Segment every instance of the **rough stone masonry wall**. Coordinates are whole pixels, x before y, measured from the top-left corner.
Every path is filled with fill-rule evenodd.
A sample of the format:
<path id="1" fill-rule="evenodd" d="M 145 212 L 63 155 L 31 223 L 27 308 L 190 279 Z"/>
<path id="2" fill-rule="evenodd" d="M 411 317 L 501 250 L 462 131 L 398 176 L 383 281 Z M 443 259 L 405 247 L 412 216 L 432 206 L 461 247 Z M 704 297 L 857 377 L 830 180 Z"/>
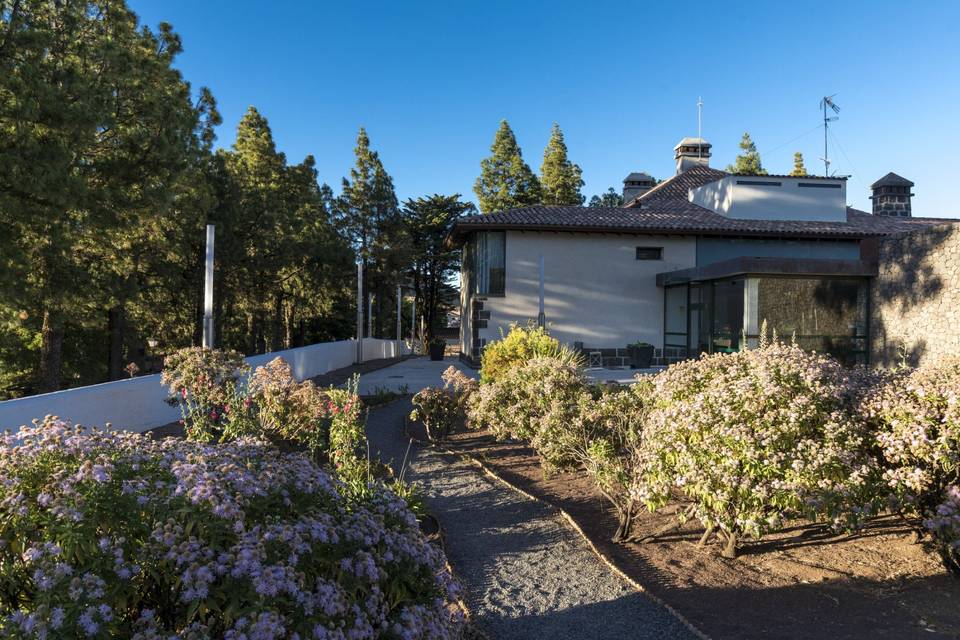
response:
<path id="1" fill-rule="evenodd" d="M 960 355 L 960 225 L 944 224 L 924 230 L 880 239 L 876 245 L 879 273 L 871 288 L 871 363 L 881 366 L 892 366 L 900 363 L 904 357 L 909 365 L 918 366 L 944 355 Z"/>

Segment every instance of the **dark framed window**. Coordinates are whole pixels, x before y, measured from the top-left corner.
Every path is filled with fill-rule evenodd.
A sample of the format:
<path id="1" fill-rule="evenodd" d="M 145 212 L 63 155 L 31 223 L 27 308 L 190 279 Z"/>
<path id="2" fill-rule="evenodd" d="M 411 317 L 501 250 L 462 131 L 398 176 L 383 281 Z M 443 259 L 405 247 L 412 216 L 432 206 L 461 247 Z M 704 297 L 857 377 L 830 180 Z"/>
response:
<path id="1" fill-rule="evenodd" d="M 505 294 L 505 232 L 501 231 L 476 232 L 473 238 L 471 250 L 471 276 L 473 293 L 481 295 L 501 296 Z"/>
<path id="2" fill-rule="evenodd" d="M 782 183 L 778 181 L 771 181 L 749 180 L 737 180 L 736 184 L 740 185 L 757 186 L 765 186 L 778 187 L 782 186 Z"/>
<path id="3" fill-rule="evenodd" d="M 803 182 L 798 183 L 798 187 L 813 188 L 824 188 L 837 189 L 841 188 L 841 184 L 833 183 L 823 183 Z"/>
<path id="4" fill-rule="evenodd" d="M 636 260 L 662 260 L 663 256 L 663 247 L 636 247 Z"/>

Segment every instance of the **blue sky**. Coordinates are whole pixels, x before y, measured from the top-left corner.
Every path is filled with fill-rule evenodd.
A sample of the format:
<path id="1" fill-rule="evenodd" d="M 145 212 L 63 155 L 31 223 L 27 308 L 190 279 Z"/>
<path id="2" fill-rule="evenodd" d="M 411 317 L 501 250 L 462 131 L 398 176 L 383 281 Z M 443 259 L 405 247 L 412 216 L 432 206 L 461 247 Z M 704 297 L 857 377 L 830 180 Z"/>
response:
<path id="1" fill-rule="evenodd" d="M 279 147 L 293 163 L 313 153 L 322 180 L 337 189 L 351 165 L 357 127 L 365 126 L 402 198 L 457 191 L 475 202 L 472 186 L 500 119 L 506 118 L 513 127 L 528 163 L 538 172 L 552 122 L 561 124 L 573 160 L 583 168 L 586 196 L 620 185 L 627 173 L 642 169 L 662 179 L 674 174 L 672 148 L 684 135 L 696 135 L 696 100 L 703 97 L 703 136 L 714 144 L 712 165 L 722 168 L 734 159 L 742 132 L 749 131 L 769 172 L 789 172 L 794 151 L 804 152 L 808 170 L 820 172 L 823 140 L 818 103 L 821 96 L 835 93 L 841 117 L 832 127 L 831 154 L 837 174 L 849 174 L 848 202 L 869 210 L 868 185 L 891 169 L 915 182 L 914 215 L 960 218 L 960 204 L 954 196 L 960 128 L 960 2 L 742 3 L 517 2 L 485 0 L 481 2 L 286 2 L 131 0 L 131 6 L 148 26 L 170 21 L 185 43 L 177 65 L 194 86 L 210 86 L 224 116 L 218 144 L 232 145 L 236 123 L 250 104 L 267 116 Z"/>

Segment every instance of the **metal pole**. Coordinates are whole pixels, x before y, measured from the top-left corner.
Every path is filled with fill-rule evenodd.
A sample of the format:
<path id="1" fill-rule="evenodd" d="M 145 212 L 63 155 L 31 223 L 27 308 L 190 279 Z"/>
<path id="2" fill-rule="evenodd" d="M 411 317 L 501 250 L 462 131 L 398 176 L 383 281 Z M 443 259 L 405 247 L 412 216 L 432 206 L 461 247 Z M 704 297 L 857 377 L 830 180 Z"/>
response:
<path id="1" fill-rule="evenodd" d="M 539 259 L 539 304 L 538 325 L 541 329 L 545 327 L 544 289 L 544 256 L 540 254 Z"/>
<path id="2" fill-rule="evenodd" d="M 356 331 L 357 339 L 357 347 L 356 362 L 361 364 L 363 357 L 362 345 L 363 337 L 363 264 L 362 260 L 357 265 L 357 297 L 356 301 L 357 305 Z"/>
<path id="3" fill-rule="evenodd" d="M 401 286 L 397 286 L 396 305 L 396 311 L 397 315 L 396 324 L 396 338 L 398 342 L 398 356 L 399 354 L 399 344 L 402 339 L 402 290 Z"/>
<path id="4" fill-rule="evenodd" d="M 414 295 L 412 302 L 412 314 L 411 337 L 412 341 L 415 342 L 417 338 L 416 331 L 417 333 L 416 302 L 416 298 Z"/>
<path id="5" fill-rule="evenodd" d="M 368 292 L 367 297 L 367 306 L 368 310 L 367 315 L 367 337 L 373 338 L 372 326 L 373 306 L 373 294 Z"/>
<path id="6" fill-rule="evenodd" d="M 207 224 L 206 229 L 205 281 L 204 286 L 204 314 L 202 340 L 204 348 L 212 349 L 214 345 L 213 295 L 214 279 L 214 251 L 215 229 L 214 224 Z"/>

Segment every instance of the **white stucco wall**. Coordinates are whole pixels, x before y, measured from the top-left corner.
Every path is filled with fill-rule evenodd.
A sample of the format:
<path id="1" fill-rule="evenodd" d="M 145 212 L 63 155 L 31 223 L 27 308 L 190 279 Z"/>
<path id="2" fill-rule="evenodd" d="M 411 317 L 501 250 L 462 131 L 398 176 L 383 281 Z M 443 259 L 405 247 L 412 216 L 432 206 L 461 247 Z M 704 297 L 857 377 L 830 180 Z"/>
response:
<path id="1" fill-rule="evenodd" d="M 692 237 L 521 232 L 510 231 L 506 237 L 506 276 L 505 297 L 487 297 L 483 308 L 491 312 L 487 328 L 479 330 L 479 337 L 491 340 L 499 338 L 501 328 L 506 332 L 511 322 L 525 323 L 538 317 L 538 257 L 543 254 L 545 263 L 545 316 L 552 334 L 566 344 L 581 340 L 586 347 L 622 347 L 639 340 L 661 347 L 663 339 L 663 290 L 656 286 L 656 273 L 692 267 L 696 265 L 696 240 Z M 663 260 L 636 260 L 637 246 L 663 247 Z"/>
<path id="2" fill-rule="evenodd" d="M 164 401 L 168 396 L 167 389 L 160 384 L 160 374 L 155 374 L 0 402 L 0 429 L 16 430 L 36 418 L 41 419 L 47 415 L 56 415 L 77 424 L 103 427 L 108 421 L 114 428 L 140 432 L 175 421 L 180 417 L 179 408 L 168 406 Z M 252 369 L 261 366 L 277 357 L 282 357 L 290 364 L 296 379 L 303 380 L 351 365 L 356 360 L 357 352 L 356 340 L 349 340 L 323 343 L 245 358 Z M 363 342 L 363 361 L 406 355 L 409 351 L 403 344 L 393 340 L 365 338 Z"/>
<path id="3" fill-rule="evenodd" d="M 775 220 L 846 221 L 846 181 L 781 177 L 729 176 L 690 190 L 689 198 L 692 203 L 712 210 L 719 214 L 738 219 Z"/>

